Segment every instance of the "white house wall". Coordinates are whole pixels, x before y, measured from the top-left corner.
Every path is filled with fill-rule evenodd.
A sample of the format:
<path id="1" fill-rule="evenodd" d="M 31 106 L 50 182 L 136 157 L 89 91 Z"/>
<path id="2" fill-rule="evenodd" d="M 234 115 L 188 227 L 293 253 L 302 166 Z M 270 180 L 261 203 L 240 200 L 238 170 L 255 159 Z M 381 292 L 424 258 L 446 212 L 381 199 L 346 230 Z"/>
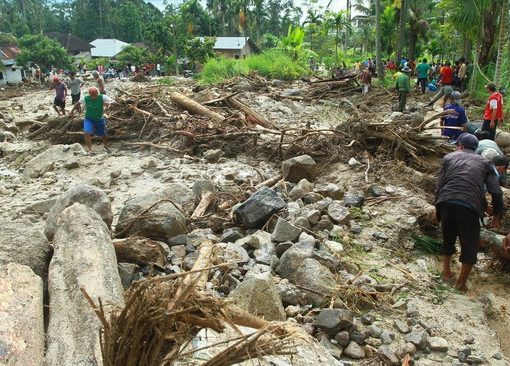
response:
<path id="1" fill-rule="evenodd" d="M 3 79 L 0 80 L 0 85 L 13 84 L 17 84 L 22 82 L 22 74 L 21 69 L 17 68 L 14 68 L 15 71 L 11 71 L 14 69 L 12 67 L 8 66 L 7 65 L 6 70 L 1 71 L 3 75 Z"/>

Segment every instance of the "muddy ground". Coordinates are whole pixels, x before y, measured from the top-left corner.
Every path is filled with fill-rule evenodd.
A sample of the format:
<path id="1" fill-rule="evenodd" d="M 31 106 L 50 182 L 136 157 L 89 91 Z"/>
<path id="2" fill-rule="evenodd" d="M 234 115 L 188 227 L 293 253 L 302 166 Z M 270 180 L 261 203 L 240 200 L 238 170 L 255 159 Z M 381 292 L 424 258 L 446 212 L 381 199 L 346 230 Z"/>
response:
<path id="1" fill-rule="evenodd" d="M 480 253 L 478 264 L 470 279 L 468 295 L 461 294 L 439 281 L 440 263 L 438 258 L 413 249 L 412 234 L 420 234 L 419 218 L 431 208 L 432 196 L 405 168 L 410 162 L 385 161 L 384 155 L 368 155 L 355 144 L 330 159 L 322 158 L 316 184 L 335 183 L 344 189 L 368 192 L 375 186 L 392 199 L 368 201 L 353 219 L 360 232 L 346 229 L 341 240 L 345 248 L 340 259 L 381 287 L 386 286 L 393 289 L 370 305 L 356 303 L 356 293 L 338 294 L 348 300 L 359 316 L 372 315 L 378 326 L 394 334 L 394 348 L 404 347 L 403 335 L 394 327 L 394 321 L 412 317 L 433 335 L 447 339 L 448 352 L 425 350 L 415 358 L 415 365 L 446 365 L 459 364 L 457 351 L 469 343 L 473 353 L 486 365 L 510 365 L 510 316 L 507 306 L 510 290 L 510 276 L 491 268 L 492 260 L 490 254 Z M 0 174 L 0 215 L 3 221 L 25 218 L 35 227 L 43 228 L 46 214 L 34 212 L 27 208 L 55 198 L 77 183 L 83 182 L 102 188 L 111 199 L 115 225 L 125 200 L 173 183 L 179 183 L 191 188 L 197 180 L 211 180 L 223 191 L 238 194 L 242 186 L 252 186 L 279 173 L 282 159 L 256 150 L 227 154 L 214 163 L 204 158 L 205 149 L 198 149 L 196 154 L 182 154 L 154 149 L 141 149 L 122 141 L 112 142 L 110 154 L 104 151 L 99 143 L 94 144 L 95 156 L 79 155 L 70 167 L 64 160 L 39 178 L 29 178 L 24 172 L 27 162 L 52 146 L 49 141 L 26 140 L 28 132 L 18 127 L 15 141 L 1 143 Z M 348 122 L 353 110 L 332 98 L 327 101 L 302 101 L 274 98 L 274 91 L 262 93 L 241 89 L 239 97 L 254 109 L 263 114 L 279 128 L 302 127 L 321 129 L 334 129 Z M 5 116 L 3 129 L 11 130 L 19 122 L 39 119 L 45 115 L 56 117 L 52 107 L 53 93 L 45 89 L 17 89 L 6 87 L 0 94 L 0 110 Z M 343 96 L 362 109 L 368 109 L 373 122 L 381 122 L 392 116 L 391 107 L 396 98 L 380 89 L 360 105 L 361 96 L 358 91 Z M 413 95 L 407 105 L 428 117 L 435 112 L 424 107 L 430 96 Z M 184 79 L 176 79 L 172 87 L 191 96 L 195 83 Z M 127 89 L 133 85 L 129 80 L 108 82 L 109 94 L 115 97 L 117 89 Z M 377 364 L 373 359 L 357 360 L 341 357 L 353 365 Z M 305 88 L 304 82 L 283 85 L 287 89 Z M 430 160 L 430 172 L 438 168 L 438 160 Z M 350 158 L 355 158 L 358 163 L 349 165 Z M 372 162 L 367 173 L 367 156 Z M 138 85 L 151 86 L 153 82 Z M 224 144 L 235 144 L 234 140 Z"/>

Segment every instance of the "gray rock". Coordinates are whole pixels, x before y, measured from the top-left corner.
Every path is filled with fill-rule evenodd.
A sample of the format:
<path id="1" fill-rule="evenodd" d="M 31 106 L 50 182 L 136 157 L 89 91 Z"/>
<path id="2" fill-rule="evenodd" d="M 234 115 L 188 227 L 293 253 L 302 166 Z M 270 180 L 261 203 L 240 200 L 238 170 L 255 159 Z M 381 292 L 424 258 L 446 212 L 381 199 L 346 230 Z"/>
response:
<path id="1" fill-rule="evenodd" d="M 84 289 L 97 305 L 100 298 L 107 318 L 112 308 L 123 307 L 123 289 L 119 275 L 116 257 L 109 229 L 97 213 L 81 203 L 75 203 L 63 211 L 59 217 L 53 242 L 54 252 L 49 269 L 49 323 L 47 333 L 46 365 L 58 366 L 102 364 L 101 348 L 98 334 L 101 324 L 87 300 L 79 289 Z"/>
<path id="2" fill-rule="evenodd" d="M 340 331 L 335 337 L 336 342 L 340 345 L 340 346 L 345 347 L 350 343 L 350 335 L 348 331 Z"/>
<path id="3" fill-rule="evenodd" d="M 405 341 L 408 342 L 412 343 L 419 349 L 423 349 L 427 346 L 428 336 L 428 335 L 425 329 L 424 329 L 420 326 L 415 326 L 412 331 L 404 336 Z"/>
<path id="4" fill-rule="evenodd" d="M 278 257 L 279 258 L 289 249 L 295 244 L 287 240 L 287 242 L 285 242 L 277 244 L 276 248 L 275 249 L 276 254 Z"/>
<path id="5" fill-rule="evenodd" d="M 340 346 L 332 343 L 329 339 L 327 335 L 323 333 L 321 333 L 317 335 L 320 345 L 321 345 L 336 359 L 340 359 L 343 351 L 343 348 Z"/>
<path id="6" fill-rule="evenodd" d="M 368 325 L 367 329 L 370 336 L 374 338 L 380 338 L 383 331 L 381 328 L 374 324 L 373 324 L 369 326 Z"/>
<path id="7" fill-rule="evenodd" d="M 217 163 L 219 160 L 223 155 L 223 151 L 219 149 L 210 149 L 212 150 L 207 150 L 204 154 L 204 158 L 210 163 Z"/>
<path id="8" fill-rule="evenodd" d="M 175 256 L 179 258 L 183 258 L 185 257 L 187 253 L 186 246 L 184 245 L 179 245 L 177 246 L 172 246 L 170 249 L 170 250 Z"/>
<path id="9" fill-rule="evenodd" d="M 126 290 L 130 287 L 136 276 L 140 270 L 139 266 L 135 264 L 131 263 L 118 263 L 118 269 L 121 282 L 124 289 Z"/>
<path id="10" fill-rule="evenodd" d="M 350 219 L 350 213 L 348 208 L 339 201 L 334 201 L 327 207 L 327 212 L 330 218 L 337 223 L 345 223 L 349 221 Z"/>
<path id="11" fill-rule="evenodd" d="M 471 355 L 467 357 L 466 362 L 471 365 L 483 364 L 487 362 L 486 361 L 484 357 L 473 355 Z"/>
<path id="12" fill-rule="evenodd" d="M 344 349 L 344 353 L 343 354 L 348 357 L 354 359 L 361 359 L 365 358 L 365 352 L 363 348 L 355 342 L 351 341 L 348 346 Z"/>
<path id="13" fill-rule="evenodd" d="M 342 244 L 336 241 L 330 240 L 328 240 L 323 243 L 326 248 L 334 254 L 339 254 L 343 252 L 344 250 L 344 248 Z"/>
<path id="14" fill-rule="evenodd" d="M 379 356 L 385 365 L 392 366 L 398 366 L 400 365 L 400 361 L 396 354 L 395 353 L 390 347 L 386 346 L 382 346 L 378 348 L 378 352 Z"/>
<path id="15" fill-rule="evenodd" d="M 260 228 L 267 222 L 272 215 L 287 207 L 285 203 L 278 195 L 275 191 L 267 187 L 264 187 L 249 198 L 236 208 L 233 213 L 234 220 L 245 228 Z"/>
<path id="16" fill-rule="evenodd" d="M 166 242 L 170 247 L 174 246 L 183 245 L 187 245 L 188 243 L 188 236 L 184 234 L 180 234 L 182 235 L 178 235 L 171 238 Z"/>
<path id="17" fill-rule="evenodd" d="M 287 204 L 288 218 L 289 220 L 295 219 L 299 216 L 301 215 L 301 208 L 297 202 L 290 202 Z M 319 212 L 319 216 L 320 218 L 320 214 Z"/>
<path id="18" fill-rule="evenodd" d="M 195 196 L 192 190 L 186 186 L 182 184 L 176 183 L 171 183 L 164 185 L 161 191 L 156 193 L 161 195 L 164 198 L 170 199 L 175 203 L 182 206 L 183 210 L 190 212 L 195 209 Z"/>
<path id="19" fill-rule="evenodd" d="M 52 198 L 41 201 L 35 202 L 31 204 L 21 211 L 24 213 L 36 213 L 42 215 L 47 212 L 49 212 L 54 205 L 57 200 L 56 198 Z"/>
<path id="20" fill-rule="evenodd" d="M 48 240 L 52 240 L 56 231 L 57 221 L 62 211 L 77 202 L 85 205 L 99 214 L 107 226 L 110 227 L 113 219 L 113 215 L 109 198 L 102 190 L 96 187 L 84 184 L 80 184 L 73 187 L 59 197 L 49 212 L 44 232 Z"/>
<path id="21" fill-rule="evenodd" d="M 325 230 L 329 231 L 333 229 L 334 226 L 333 223 L 327 215 L 323 215 L 315 227 L 315 230 L 319 231 L 320 230 Z"/>
<path id="22" fill-rule="evenodd" d="M 271 234 L 260 230 L 254 234 L 258 237 L 259 243 L 258 248 L 254 250 L 253 255 L 257 263 L 268 265 L 272 265 L 274 260 L 276 257 L 276 253 L 275 246 L 271 240 Z"/>
<path id="23" fill-rule="evenodd" d="M 500 353 L 498 352 L 494 354 L 493 353 L 492 358 L 493 358 L 497 360 L 501 360 L 503 359 L 503 355 Z"/>
<path id="24" fill-rule="evenodd" d="M 320 194 L 325 197 L 329 197 L 335 200 L 339 200 L 343 198 L 344 194 L 344 193 L 343 189 L 339 186 L 335 184 L 331 183 L 326 183 L 328 184 L 322 184 L 315 187 L 314 191 Z"/>
<path id="25" fill-rule="evenodd" d="M 317 193 L 313 192 L 310 192 L 306 194 L 301 198 L 305 205 L 312 204 L 320 201 L 323 200 L 324 197 L 321 195 Z"/>
<path id="26" fill-rule="evenodd" d="M 237 263 L 248 263 L 250 259 L 250 258 L 247 251 L 242 247 L 236 244 L 232 243 L 227 243 L 224 250 L 224 257 L 225 261 L 233 261 Z"/>
<path id="27" fill-rule="evenodd" d="M 323 309 L 319 314 L 316 319 L 316 323 L 319 328 L 327 334 L 332 337 L 342 331 L 352 329 L 353 325 L 353 315 L 352 311 L 345 309 Z"/>
<path id="28" fill-rule="evenodd" d="M 121 211 L 116 229 L 116 233 L 122 237 L 138 235 L 147 237 L 151 239 L 167 242 L 172 238 L 178 235 L 185 234 L 187 230 L 186 225 L 186 220 L 182 213 L 170 202 L 164 201 L 167 197 L 163 192 L 155 192 L 136 197 L 127 201 Z M 152 209 L 145 213 L 143 218 L 138 215 L 152 206 Z"/>
<path id="29" fill-rule="evenodd" d="M 394 319 L 394 324 L 398 331 L 405 334 L 410 332 L 410 329 L 408 325 L 403 321 L 399 319 Z"/>
<path id="30" fill-rule="evenodd" d="M 320 250 L 314 250 L 312 258 L 316 260 L 324 266 L 328 268 L 332 273 L 335 273 L 340 267 L 341 269 L 341 262 L 336 256 L 324 251 Z"/>
<path id="31" fill-rule="evenodd" d="M 316 162 L 308 155 L 302 155 L 284 161 L 282 164 L 282 173 L 285 180 L 291 182 L 297 183 L 302 179 L 306 179 L 309 181 L 314 181 L 316 174 Z"/>
<path id="32" fill-rule="evenodd" d="M 194 194 L 197 198 L 201 198 L 205 192 L 214 192 L 218 191 L 213 181 L 209 180 L 198 180 L 200 181 L 196 181 L 193 185 L 192 190 Z"/>
<path id="33" fill-rule="evenodd" d="M 374 323 L 375 319 L 373 315 L 367 314 L 363 316 L 362 316 L 360 320 L 361 320 L 362 324 L 366 325 L 370 325 Z"/>
<path id="34" fill-rule="evenodd" d="M 25 166 L 23 174 L 25 178 L 37 178 L 42 176 L 46 173 L 54 170 L 57 164 L 65 165 L 70 160 L 76 160 L 76 155 L 85 155 L 85 152 L 82 146 L 78 143 L 70 145 L 55 145 L 30 160 Z"/>
<path id="35" fill-rule="evenodd" d="M 392 343 L 394 339 L 394 335 L 386 330 L 382 332 L 379 338 L 380 338 L 383 344 L 388 345 Z"/>
<path id="36" fill-rule="evenodd" d="M 298 240 L 298 244 L 300 244 L 314 248 L 316 243 L 316 239 L 311 235 L 306 233 L 307 232 L 302 232 L 304 233 L 301 233 Z"/>
<path id="37" fill-rule="evenodd" d="M 291 96 L 299 96 L 303 94 L 303 90 L 301 89 L 292 88 L 288 89 L 284 89 L 282 92 L 282 96 L 288 97 Z M 276 81 L 278 80 L 273 80 Z"/>
<path id="38" fill-rule="evenodd" d="M 374 232 L 372 235 L 375 239 L 380 240 L 385 242 L 385 241 L 389 240 L 389 237 L 385 234 L 381 232 Z"/>
<path id="39" fill-rule="evenodd" d="M 328 297 L 332 294 L 336 285 L 335 279 L 329 270 L 314 259 L 310 258 L 306 258 L 301 263 L 291 280 L 298 286 L 305 289 L 310 289 L 314 292 L 302 290 L 305 294 L 306 299 L 311 303 L 318 306 Z M 294 248 L 290 248 L 288 252 Z"/>
<path id="40" fill-rule="evenodd" d="M 298 243 L 293 246 L 284 252 L 276 268 L 276 271 L 281 277 L 286 278 L 292 281 L 295 279 L 296 273 L 298 269 L 304 260 L 313 256 L 313 246 Z"/>
<path id="41" fill-rule="evenodd" d="M 271 273 L 267 272 L 258 274 L 249 274 L 229 296 L 233 303 L 252 314 L 263 317 L 267 320 L 276 321 L 282 321 L 286 319 L 285 312 L 276 286 L 273 280 Z"/>
<path id="42" fill-rule="evenodd" d="M 4 267 L 9 263 L 16 263 L 28 266 L 33 270 L 35 274 L 43 278 L 44 282 L 47 278 L 47 266 L 49 262 L 51 254 L 51 248 L 45 236 L 41 233 L 40 229 L 27 219 L 12 221 L 6 219 L 2 221 L 2 228 L 0 236 L 0 266 Z"/>
<path id="43" fill-rule="evenodd" d="M 372 196 L 377 197 L 379 197 L 383 195 L 383 189 L 381 187 L 373 185 L 369 188 L 369 192 Z"/>
<path id="44" fill-rule="evenodd" d="M 284 219 L 279 217 L 278 219 L 271 238 L 277 242 L 294 241 L 298 238 L 302 231 L 302 229 L 295 226 Z"/>
<path id="45" fill-rule="evenodd" d="M 314 209 L 310 209 L 312 210 L 304 210 L 302 211 L 302 215 L 308 220 L 311 225 L 316 225 L 319 221 L 321 217 L 321 211 Z"/>
<path id="46" fill-rule="evenodd" d="M 361 192 L 347 192 L 344 197 L 344 205 L 347 207 L 361 207 L 363 204 L 365 199 L 363 193 Z"/>
<path id="47" fill-rule="evenodd" d="M 233 243 L 240 239 L 244 237 L 244 236 L 240 228 L 233 227 L 235 228 L 229 228 L 223 231 L 222 236 L 221 234 L 220 241 L 222 242 L 229 243 L 229 242 Z"/>
<path id="48" fill-rule="evenodd" d="M 470 336 L 466 336 L 465 340 L 464 338 L 464 343 L 470 345 L 474 343 L 475 342 L 475 338 L 473 336 L 469 335 Z"/>
<path id="49" fill-rule="evenodd" d="M 293 200 L 296 200 L 302 198 L 307 194 L 313 191 L 314 185 L 315 184 L 311 183 L 306 179 L 301 179 L 292 189 L 289 193 L 289 197 Z"/>
<path id="50" fill-rule="evenodd" d="M 300 228 L 307 229 L 308 231 L 311 227 L 309 222 L 305 217 L 301 216 L 299 217 L 297 217 L 293 222 L 294 225 Z"/>
<path id="51" fill-rule="evenodd" d="M 459 361 L 463 362 L 467 362 L 467 359 L 472 353 L 471 347 L 465 346 L 461 348 L 457 351 L 457 353 Z"/>
<path id="52" fill-rule="evenodd" d="M 353 329 L 350 333 L 351 342 L 352 341 L 353 341 L 360 345 L 364 345 L 366 344 L 366 340 L 369 339 L 369 335 L 368 332 L 364 331 L 358 331 Z"/>
<path id="53" fill-rule="evenodd" d="M 412 356 L 413 355 L 417 352 L 417 348 L 416 347 L 413 343 L 407 342 L 404 348 L 404 353 Z"/>
<path id="54" fill-rule="evenodd" d="M 429 337 L 428 340 L 430 349 L 433 351 L 443 352 L 447 352 L 449 347 L 448 345 L 448 341 L 445 339 L 441 337 Z"/>
<path id="55" fill-rule="evenodd" d="M 281 299 L 284 306 L 295 305 L 299 305 L 301 301 L 302 295 L 300 290 L 293 284 L 287 279 L 281 279 L 277 284 L 277 289 Z"/>

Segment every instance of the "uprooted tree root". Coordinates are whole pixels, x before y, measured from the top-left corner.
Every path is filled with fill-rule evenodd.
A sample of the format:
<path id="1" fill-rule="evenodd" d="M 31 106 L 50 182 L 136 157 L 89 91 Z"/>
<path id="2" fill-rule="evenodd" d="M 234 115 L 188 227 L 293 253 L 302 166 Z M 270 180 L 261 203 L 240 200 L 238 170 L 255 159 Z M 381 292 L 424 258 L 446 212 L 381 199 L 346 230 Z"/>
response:
<path id="1" fill-rule="evenodd" d="M 204 289 L 209 270 L 228 265 L 210 266 L 213 246 L 207 243 L 201 247 L 199 256 L 193 270 L 184 273 L 152 278 L 134 283 L 126 293 L 125 307 L 106 315 L 102 304 L 96 305 L 86 292 L 82 290 L 101 322 L 100 340 L 104 366 L 151 366 L 155 365 L 170 366 L 179 360 L 190 356 L 197 351 L 187 347 L 200 330 L 207 328 L 222 334 L 228 325 L 239 331 L 235 325 L 249 326 L 256 329 L 253 333 L 236 337 L 223 342 L 202 348 L 200 350 L 221 346 L 225 348 L 202 364 L 209 366 L 226 366 L 267 355 L 286 355 L 294 353 L 296 345 L 307 341 L 305 335 L 297 326 L 287 323 L 270 323 L 254 316 L 232 305 L 227 301 L 217 297 Z"/>

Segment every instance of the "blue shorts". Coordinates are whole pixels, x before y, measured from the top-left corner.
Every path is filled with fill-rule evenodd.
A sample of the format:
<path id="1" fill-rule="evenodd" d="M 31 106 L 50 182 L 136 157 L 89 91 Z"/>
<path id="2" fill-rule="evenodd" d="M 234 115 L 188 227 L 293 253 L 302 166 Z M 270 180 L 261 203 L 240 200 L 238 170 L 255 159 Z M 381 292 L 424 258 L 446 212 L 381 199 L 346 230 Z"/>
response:
<path id="1" fill-rule="evenodd" d="M 106 136 L 106 124 L 105 119 L 95 120 L 85 118 L 83 124 L 84 133 L 102 137 Z"/>

